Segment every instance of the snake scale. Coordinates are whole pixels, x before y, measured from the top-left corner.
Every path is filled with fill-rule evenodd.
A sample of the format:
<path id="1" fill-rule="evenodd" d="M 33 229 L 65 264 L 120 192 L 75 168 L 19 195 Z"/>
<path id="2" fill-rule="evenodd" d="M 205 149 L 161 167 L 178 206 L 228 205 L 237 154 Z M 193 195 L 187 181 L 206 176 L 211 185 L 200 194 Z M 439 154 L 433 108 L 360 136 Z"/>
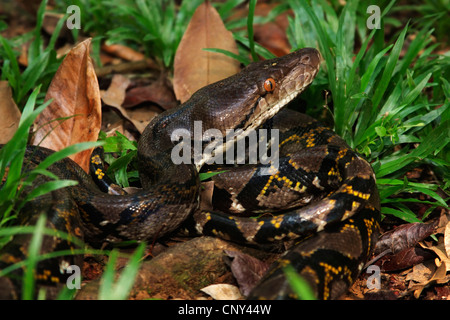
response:
<path id="1" fill-rule="evenodd" d="M 145 129 L 138 143 L 138 160 L 142 191 L 135 194 L 111 195 L 100 191 L 94 180 L 69 158 L 52 164 L 49 170 L 61 178 L 77 180 L 78 184 L 42 196 L 27 204 L 18 217 L 18 224 L 34 224 L 40 214 L 47 214 L 47 227 L 67 232 L 69 236 L 66 240 L 51 236 L 44 236 L 41 254 L 77 247 L 72 238 L 80 238 L 94 246 L 100 246 L 106 242 L 115 243 L 127 240 L 151 241 L 177 230 L 187 220 L 192 220 L 196 231 L 201 234 L 218 236 L 228 240 L 255 245 L 284 241 L 290 242 L 290 248 L 273 265 L 249 295 L 248 299 L 282 299 L 297 298 L 286 277 L 284 267 L 290 265 L 309 282 L 319 299 L 336 299 L 344 293 L 360 273 L 373 248 L 378 234 L 379 214 L 379 203 L 374 174 L 369 163 L 355 152 L 336 134 L 308 116 L 283 108 L 309 86 L 319 70 L 320 54 L 313 48 L 304 48 L 282 57 L 253 63 L 235 75 L 200 89 L 186 102 L 157 116 Z M 212 177 L 214 184 L 214 209 L 210 211 L 199 210 L 199 170 L 211 161 L 211 154 L 206 153 L 188 163 L 174 164 L 171 151 L 180 141 L 174 141 L 172 135 L 178 129 L 192 134 L 196 121 L 201 121 L 203 133 L 212 128 L 221 133 L 223 142 L 217 152 L 225 152 L 233 145 L 250 137 L 259 128 L 279 132 L 279 165 L 267 173 L 262 171 L 274 165 L 248 164 L 227 170 Z M 46 288 L 50 294 L 61 287 L 68 275 L 65 271 L 70 264 L 82 265 L 79 255 L 65 255 L 39 262 L 35 276 L 39 285 Z M 0 267 L 5 268 L 26 258 L 31 235 L 17 235 L 0 251 Z M 4 298 L 20 298 L 20 285 L 22 270 L 19 269 L 0 279 L 0 295 Z M 25 157 L 24 172 L 35 167 L 53 151 L 30 146 Z M 231 141 L 225 139 L 229 128 L 238 132 Z M 198 141 L 194 138 L 190 143 L 204 148 L 208 141 Z M 35 184 L 44 183 L 49 177 L 39 176 Z M 275 146 L 267 144 L 269 149 Z"/>

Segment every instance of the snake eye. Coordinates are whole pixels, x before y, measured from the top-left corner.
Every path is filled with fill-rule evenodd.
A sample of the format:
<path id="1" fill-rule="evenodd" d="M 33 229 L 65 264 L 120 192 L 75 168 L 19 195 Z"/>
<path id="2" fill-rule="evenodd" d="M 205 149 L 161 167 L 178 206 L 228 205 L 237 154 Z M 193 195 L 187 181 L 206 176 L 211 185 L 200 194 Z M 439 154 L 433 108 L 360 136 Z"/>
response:
<path id="1" fill-rule="evenodd" d="M 269 78 L 265 80 L 264 84 L 264 88 L 267 92 L 271 92 L 275 89 L 276 85 L 275 80 L 273 78 Z"/>

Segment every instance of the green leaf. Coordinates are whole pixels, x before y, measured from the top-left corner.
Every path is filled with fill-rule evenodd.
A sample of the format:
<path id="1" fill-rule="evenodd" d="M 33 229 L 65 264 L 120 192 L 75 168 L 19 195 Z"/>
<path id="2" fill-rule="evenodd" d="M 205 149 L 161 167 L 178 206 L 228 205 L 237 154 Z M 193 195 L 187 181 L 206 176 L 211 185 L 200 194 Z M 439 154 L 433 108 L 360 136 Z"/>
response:
<path id="1" fill-rule="evenodd" d="M 386 128 L 380 126 L 376 126 L 378 127 L 375 127 L 375 130 L 378 136 L 382 137 L 386 136 L 387 130 L 386 132 Z"/>
<path id="2" fill-rule="evenodd" d="M 105 141 L 103 147 L 105 152 L 121 152 L 125 150 L 137 150 L 137 143 L 134 141 L 129 140 L 126 136 L 117 131 L 114 133 L 117 135 L 108 137 L 104 136 L 104 137 L 100 139 Z"/>
<path id="3" fill-rule="evenodd" d="M 28 53 L 28 64 L 29 66 L 34 64 L 36 58 L 40 56 L 42 52 L 42 45 L 41 30 L 44 18 L 46 7 L 49 0 L 43 0 L 40 5 L 37 12 L 36 25 L 33 31 L 34 35 L 34 39 L 30 45 Z"/>

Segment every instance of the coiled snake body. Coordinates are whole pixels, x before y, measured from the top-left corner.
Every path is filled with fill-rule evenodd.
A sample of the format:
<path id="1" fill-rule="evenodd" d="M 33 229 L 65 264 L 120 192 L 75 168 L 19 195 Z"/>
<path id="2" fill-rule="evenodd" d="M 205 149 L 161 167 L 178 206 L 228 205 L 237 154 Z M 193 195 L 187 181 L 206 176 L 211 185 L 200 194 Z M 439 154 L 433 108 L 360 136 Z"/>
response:
<path id="1" fill-rule="evenodd" d="M 89 176 L 68 158 L 56 163 L 48 169 L 61 178 L 78 180 L 80 184 L 45 195 L 30 203 L 19 217 L 21 224 L 33 224 L 40 213 L 47 213 L 48 226 L 69 233 L 67 240 L 45 236 L 41 253 L 76 247 L 70 237 L 78 237 L 94 245 L 127 240 L 149 240 L 166 235 L 176 229 L 189 217 L 194 217 L 196 230 L 202 234 L 219 236 L 233 241 L 256 244 L 294 239 L 295 243 L 273 266 L 251 293 L 248 298 L 296 298 L 283 271 L 285 266 L 291 265 L 308 281 L 319 298 L 326 299 L 339 297 L 357 277 L 370 253 L 377 235 L 379 214 L 379 203 L 373 171 L 368 163 L 348 147 L 342 139 L 309 117 L 290 110 L 279 111 L 301 93 L 313 80 L 319 68 L 320 56 L 315 49 L 305 48 L 282 57 L 251 64 L 238 74 L 200 89 L 187 102 L 156 117 L 143 132 L 138 145 L 138 157 L 143 191 L 132 195 L 111 195 L 101 192 Z M 216 207 L 221 211 L 230 208 L 236 215 L 198 210 L 199 185 L 198 170 L 211 160 L 211 154 L 193 158 L 191 163 L 174 164 L 172 150 L 179 141 L 172 141 L 175 129 L 193 133 L 195 121 L 201 121 L 203 133 L 212 128 L 223 136 L 222 152 L 228 150 L 231 145 L 248 138 L 255 129 L 262 128 L 279 132 L 279 166 L 269 174 L 261 172 L 268 166 L 249 165 L 214 176 L 216 190 L 214 197 L 225 196 Z M 67 255 L 38 263 L 36 279 L 46 285 L 64 282 L 67 265 L 80 264 L 79 256 Z M 17 236 L 3 248 L 0 254 L 0 267 L 4 268 L 26 257 L 29 236 Z M 0 279 L 0 292 L 8 298 L 18 298 L 20 271 Z M 28 147 L 25 170 L 32 168 L 52 152 L 42 148 Z M 237 132 L 230 144 L 225 138 L 229 129 Z M 243 212 L 259 212 L 259 218 L 239 216 Z M 194 136 L 190 146 L 204 146 L 209 141 L 196 141 Z"/>

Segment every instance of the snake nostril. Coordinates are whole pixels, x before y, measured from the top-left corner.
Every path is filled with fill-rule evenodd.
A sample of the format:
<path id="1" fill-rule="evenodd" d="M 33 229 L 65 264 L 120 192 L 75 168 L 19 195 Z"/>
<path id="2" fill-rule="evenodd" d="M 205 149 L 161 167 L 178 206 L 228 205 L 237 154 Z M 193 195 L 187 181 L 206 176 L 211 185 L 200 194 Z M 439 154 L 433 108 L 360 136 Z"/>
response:
<path id="1" fill-rule="evenodd" d="M 305 55 L 307 56 L 302 57 L 301 62 L 303 64 L 308 64 L 310 63 L 310 59 L 309 55 Z"/>

